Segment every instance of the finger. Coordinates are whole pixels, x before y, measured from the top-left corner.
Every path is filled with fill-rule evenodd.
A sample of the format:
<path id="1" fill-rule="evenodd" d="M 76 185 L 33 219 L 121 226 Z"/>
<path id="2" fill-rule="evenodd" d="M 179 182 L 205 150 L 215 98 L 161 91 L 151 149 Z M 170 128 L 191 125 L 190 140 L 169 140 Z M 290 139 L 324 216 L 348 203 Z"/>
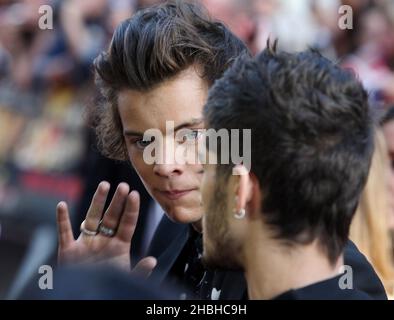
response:
<path id="1" fill-rule="evenodd" d="M 85 221 L 85 228 L 88 230 L 93 231 L 97 230 L 100 221 L 102 216 L 110 186 L 109 182 L 101 182 L 98 187 L 92 199 L 92 201 L 87 213 Z"/>
<path id="2" fill-rule="evenodd" d="M 129 191 L 129 185 L 126 183 L 120 183 L 117 188 L 109 206 L 105 214 L 104 215 L 102 225 L 108 228 L 115 229 L 118 227 L 119 221 L 125 208 L 127 198 Z"/>
<path id="3" fill-rule="evenodd" d="M 66 247 L 74 241 L 74 239 L 70 220 L 67 205 L 65 202 L 60 202 L 57 206 L 56 210 L 57 216 L 58 235 L 59 241 L 59 246 L 62 247 Z"/>
<path id="4" fill-rule="evenodd" d="M 132 272 L 139 275 L 139 276 L 146 277 L 146 278 L 149 277 L 153 270 L 155 268 L 157 264 L 157 259 L 154 257 L 151 256 L 144 258 L 137 263 Z"/>
<path id="5" fill-rule="evenodd" d="M 125 208 L 119 224 L 117 235 L 116 235 L 119 239 L 128 243 L 130 242 L 133 236 L 139 213 L 140 199 L 138 191 L 132 191 L 128 196 L 126 202 Z"/>

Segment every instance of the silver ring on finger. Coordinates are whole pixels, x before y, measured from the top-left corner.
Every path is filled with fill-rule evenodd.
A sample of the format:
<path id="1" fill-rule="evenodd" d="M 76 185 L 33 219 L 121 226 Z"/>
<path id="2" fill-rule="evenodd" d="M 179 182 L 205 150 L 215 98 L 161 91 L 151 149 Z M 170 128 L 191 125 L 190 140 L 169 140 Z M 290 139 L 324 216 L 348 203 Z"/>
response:
<path id="1" fill-rule="evenodd" d="M 81 233 L 87 236 L 96 236 L 98 233 L 97 229 L 96 231 L 94 231 L 90 230 L 85 227 L 85 219 L 81 224 L 80 229 Z"/>
<path id="2" fill-rule="evenodd" d="M 104 236 L 108 237 L 112 237 L 114 236 L 116 232 L 115 229 L 110 228 L 106 227 L 102 224 L 100 224 L 99 228 L 99 232 Z"/>

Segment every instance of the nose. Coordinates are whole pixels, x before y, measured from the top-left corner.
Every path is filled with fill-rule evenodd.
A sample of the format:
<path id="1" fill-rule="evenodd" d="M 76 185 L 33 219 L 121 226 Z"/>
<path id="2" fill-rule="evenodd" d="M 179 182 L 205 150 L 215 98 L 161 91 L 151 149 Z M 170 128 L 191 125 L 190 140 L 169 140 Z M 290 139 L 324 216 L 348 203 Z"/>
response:
<path id="1" fill-rule="evenodd" d="M 183 172 L 184 171 L 181 165 L 175 164 L 155 164 L 153 170 L 156 175 L 167 178 L 174 176 L 181 175 Z"/>
<path id="2" fill-rule="evenodd" d="M 167 178 L 175 176 L 180 175 L 184 172 L 184 164 L 180 163 L 176 160 L 176 154 L 175 150 L 176 144 L 172 137 L 166 137 L 163 143 L 158 150 L 158 161 L 154 164 L 153 171 L 155 175 L 162 177 Z"/>

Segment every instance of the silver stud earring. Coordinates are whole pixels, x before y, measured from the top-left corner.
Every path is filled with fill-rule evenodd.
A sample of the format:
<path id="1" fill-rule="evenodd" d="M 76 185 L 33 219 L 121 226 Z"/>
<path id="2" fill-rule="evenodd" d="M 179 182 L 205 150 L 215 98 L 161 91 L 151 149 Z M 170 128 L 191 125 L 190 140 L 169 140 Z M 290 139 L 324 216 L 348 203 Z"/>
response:
<path id="1" fill-rule="evenodd" d="M 242 208 L 239 212 L 235 212 L 234 215 L 235 218 L 239 220 L 243 219 L 244 218 L 246 214 L 246 210 Z"/>

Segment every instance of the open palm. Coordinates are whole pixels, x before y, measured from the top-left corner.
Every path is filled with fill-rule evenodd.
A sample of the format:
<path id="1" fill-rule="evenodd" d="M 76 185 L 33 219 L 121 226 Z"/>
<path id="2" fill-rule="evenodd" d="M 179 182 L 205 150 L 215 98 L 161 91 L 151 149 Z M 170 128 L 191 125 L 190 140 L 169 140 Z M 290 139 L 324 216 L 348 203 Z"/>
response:
<path id="1" fill-rule="evenodd" d="M 67 206 L 64 202 L 59 203 L 57 207 L 57 217 L 59 240 L 58 259 L 61 264 L 95 264 L 99 263 L 108 264 L 112 264 L 122 269 L 130 271 L 130 251 L 132 239 L 138 218 L 139 210 L 139 194 L 135 191 L 129 193 L 129 186 L 125 183 L 120 183 L 108 208 L 103 216 L 104 207 L 110 186 L 107 182 L 101 182 L 94 195 L 89 209 L 86 216 L 82 230 L 88 230 L 88 232 L 82 232 L 77 240 L 74 239 Z M 155 261 L 150 256 L 140 261 L 139 266 L 148 265 L 153 269 Z M 114 236 L 109 236 L 99 232 L 95 234 L 101 225 L 114 231 Z"/>

